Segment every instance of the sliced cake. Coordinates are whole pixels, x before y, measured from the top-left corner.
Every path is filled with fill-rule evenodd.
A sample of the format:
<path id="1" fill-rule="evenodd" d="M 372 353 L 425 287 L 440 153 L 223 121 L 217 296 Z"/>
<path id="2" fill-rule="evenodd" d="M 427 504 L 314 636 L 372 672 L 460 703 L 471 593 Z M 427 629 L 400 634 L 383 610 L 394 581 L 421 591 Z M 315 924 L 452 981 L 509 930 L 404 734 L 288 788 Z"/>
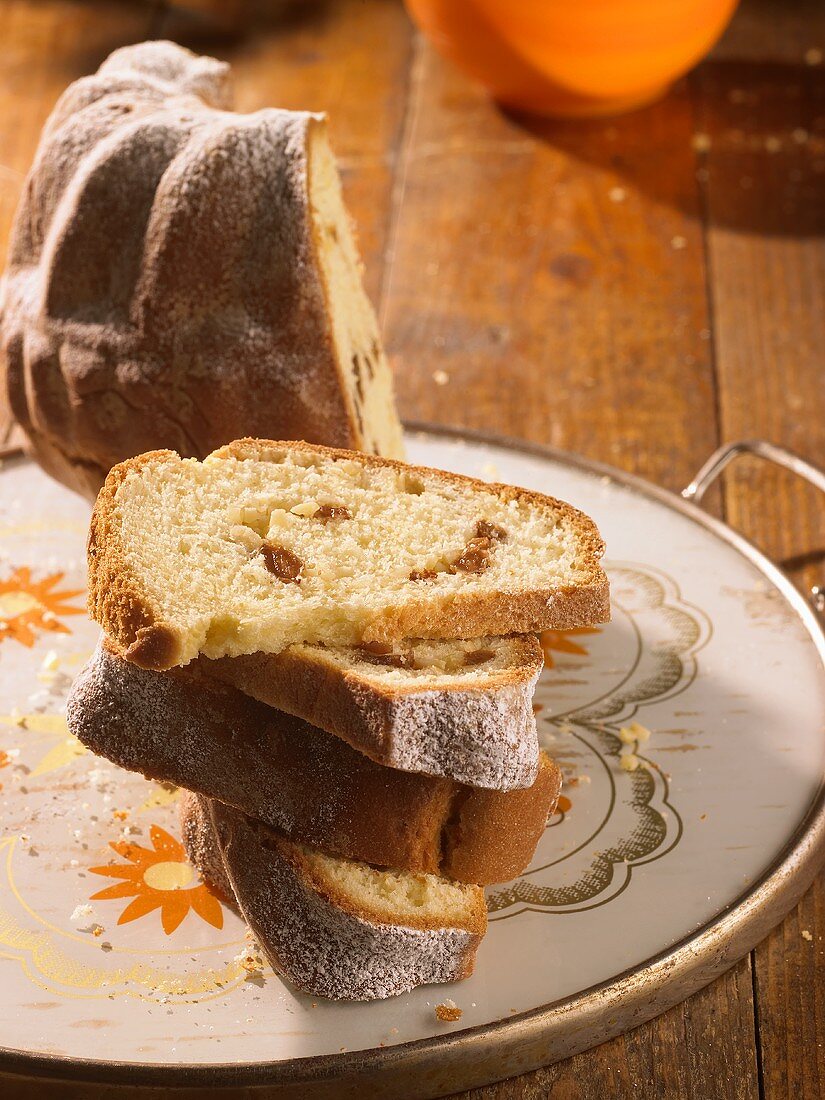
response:
<path id="1" fill-rule="evenodd" d="M 394 646 L 334 647 L 301 644 L 288 647 L 279 654 L 258 654 L 198 662 L 205 673 L 231 684 L 255 698 L 335 734 L 377 762 L 395 768 L 451 778 L 459 782 L 502 791 L 529 786 L 535 779 L 538 762 L 538 740 L 531 698 L 544 661 L 541 648 L 534 634 L 458 641 L 407 640 Z"/>
<path id="2" fill-rule="evenodd" d="M 607 620 L 609 613 L 608 583 L 600 564 L 604 545 L 592 520 L 569 505 L 541 494 L 347 451 L 283 442 L 243 439 L 220 449 L 202 462 L 160 450 L 127 461 L 112 469 L 96 503 L 89 536 L 90 612 L 130 659 L 147 668 L 163 669 L 186 663 L 200 654 L 212 658 L 281 650 L 300 641 L 336 645 L 393 645 L 405 638 L 467 638 L 568 628 Z"/>
<path id="3" fill-rule="evenodd" d="M 335 737 L 187 668 L 157 673 L 130 664 L 102 643 L 73 685 L 66 708 L 70 731 L 90 750 L 125 768 L 214 797 L 277 829 L 290 838 L 339 855 L 377 865 L 438 874 L 456 880 L 481 884 L 510 881 L 527 867 L 558 797 L 561 780 L 559 769 L 544 755 L 532 787 L 507 793 L 473 788 L 452 781 L 382 767 Z"/>
<path id="4" fill-rule="evenodd" d="M 455 883 L 433 875 L 380 870 L 366 864 L 337 858 L 296 843 L 216 801 L 185 792 L 181 805 L 182 831 L 188 854 L 205 879 L 225 897 L 234 899 L 274 969 L 305 992 L 337 1000 L 369 1000 L 390 997 L 423 984 L 446 982 L 467 978 L 473 971 L 477 948 L 486 931 L 487 917 L 483 891 L 478 886 Z"/>

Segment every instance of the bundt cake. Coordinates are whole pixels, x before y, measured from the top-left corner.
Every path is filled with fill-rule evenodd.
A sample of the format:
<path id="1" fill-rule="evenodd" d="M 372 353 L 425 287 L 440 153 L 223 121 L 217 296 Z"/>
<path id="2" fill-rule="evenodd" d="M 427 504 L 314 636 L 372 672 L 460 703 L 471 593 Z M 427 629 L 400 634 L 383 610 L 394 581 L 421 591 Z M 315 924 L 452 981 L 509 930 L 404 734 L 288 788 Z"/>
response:
<path id="1" fill-rule="evenodd" d="M 112 464 L 154 448 L 172 448 L 184 456 L 203 457 L 223 443 L 242 436 L 292 438 L 400 457 L 403 440 L 393 401 L 391 374 L 381 347 L 375 316 L 363 290 L 358 257 L 322 115 L 271 109 L 244 115 L 231 111 L 231 80 L 228 65 L 167 42 L 149 42 L 117 50 L 92 74 L 67 88 L 46 124 L 16 215 L 0 300 L 2 363 L 10 405 L 44 469 L 72 488 L 94 495 Z"/>

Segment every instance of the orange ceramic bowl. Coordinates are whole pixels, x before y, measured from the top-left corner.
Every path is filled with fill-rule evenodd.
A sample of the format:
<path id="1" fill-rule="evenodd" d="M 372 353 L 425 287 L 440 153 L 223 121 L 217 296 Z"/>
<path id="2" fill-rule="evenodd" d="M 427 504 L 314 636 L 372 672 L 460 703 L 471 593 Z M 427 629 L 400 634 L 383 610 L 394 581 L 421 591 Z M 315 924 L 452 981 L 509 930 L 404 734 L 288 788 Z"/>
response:
<path id="1" fill-rule="evenodd" d="M 718 39 L 732 15 L 738 0 L 406 0 L 410 13 L 438 50 L 465 72 L 483 84 L 503 104 L 534 113 L 564 116 L 591 116 L 615 113 L 648 103 L 664 93 L 671 82 L 694 65 Z"/>

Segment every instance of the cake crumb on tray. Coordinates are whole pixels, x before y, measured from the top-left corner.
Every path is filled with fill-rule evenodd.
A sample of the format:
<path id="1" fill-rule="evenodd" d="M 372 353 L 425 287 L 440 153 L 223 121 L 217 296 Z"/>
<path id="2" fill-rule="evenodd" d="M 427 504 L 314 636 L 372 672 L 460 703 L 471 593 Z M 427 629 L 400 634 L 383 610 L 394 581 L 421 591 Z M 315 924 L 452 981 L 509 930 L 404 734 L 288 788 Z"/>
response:
<path id="1" fill-rule="evenodd" d="M 455 1022 L 462 1018 L 463 1012 L 453 1001 L 448 999 L 444 1002 L 439 1004 L 435 1007 L 435 1014 L 437 1019 L 441 1022 Z"/>

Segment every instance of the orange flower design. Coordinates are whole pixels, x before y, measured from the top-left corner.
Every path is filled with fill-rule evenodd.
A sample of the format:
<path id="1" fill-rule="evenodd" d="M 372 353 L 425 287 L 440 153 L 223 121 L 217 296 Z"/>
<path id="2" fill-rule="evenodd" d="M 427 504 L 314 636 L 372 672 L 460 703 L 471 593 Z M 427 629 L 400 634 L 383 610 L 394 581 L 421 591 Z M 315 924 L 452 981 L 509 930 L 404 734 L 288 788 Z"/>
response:
<path id="1" fill-rule="evenodd" d="M 0 581 L 0 643 L 6 638 L 12 638 L 29 648 L 34 645 L 39 632 L 71 633 L 69 628 L 59 620 L 58 616 L 82 614 L 84 609 L 70 606 L 66 601 L 82 594 L 82 590 L 56 590 L 56 586 L 63 579 L 64 573 L 55 573 L 39 581 L 33 581 L 29 567 L 19 567 L 6 580 Z"/>
<path id="2" fill-rule="evenodd" d="M 9 766 L 11 762 L 7 752 L 0 750 L 0 769 L 2 769 Z M 2 790 L 3 786 L 0 782 L 0 790 Z"/>
<path id="3" fill-rule="evenodd" d="M 142 917 L 160 907 L 163 931 L 170 936 L 183 921 L 191 909 L 207 923 L 218 929 L 223 928 L 223 913 L 221 905 L 204 884 L 198 882 L 195 870 L 187 860 L 183 846 L 161 827 L 153 825 L 150 830 L 152 850 L 128 841 L 112 841 L 109 846 L 128 862 L 89 868 L 93 873 L 124 880 L 93 894 L 89 900 L 109 900 L 129 897 L 133 899 L 122 911 L 117 923 L 124 924 Z"/>
<path id="4" fill-rule="evenodd" d="M 566 630 L 545 630 L 539 635 L 547 669 L 555 666 L 552 651 L 574 655 L 587 656 L 590 651 L 584 646 L 570 639 L 575 637 L 602 633 L 598 628 L 591 628 L 583 627 Z"/>

